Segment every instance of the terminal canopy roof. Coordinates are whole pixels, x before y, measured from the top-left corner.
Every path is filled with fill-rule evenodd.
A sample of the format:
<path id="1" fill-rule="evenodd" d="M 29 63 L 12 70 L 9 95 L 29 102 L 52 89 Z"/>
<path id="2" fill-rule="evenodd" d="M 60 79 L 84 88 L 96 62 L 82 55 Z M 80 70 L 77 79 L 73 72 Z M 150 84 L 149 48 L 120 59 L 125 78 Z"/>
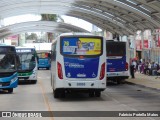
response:
<path id="1" fill-rule="evenodd" d="M 3 18 L 17 15 L 28 14 L 55 14 L 66 15 L 75 17 L 80 18 L 94 24 L 102 29 L 115 33 L 122 35 L 127 35 L 134 34 L 137 30 L 154 29 L 160 28 L 160 0 L 0 0 L 0 18 Z"/>
<path id="2" fill-rule="evenodd" d="M 15 35 L 20 33 L 36 31 L 53 32 L 61 33 L 70 32 L 90 32 L 86 30 L 76 26 L 65 23 L 56 22 L 50 21 L 32 21 L 30 22 L 24 22 L 11 25 L 3 27 L 0 28 L 0 39 L 11 35 Z"/>

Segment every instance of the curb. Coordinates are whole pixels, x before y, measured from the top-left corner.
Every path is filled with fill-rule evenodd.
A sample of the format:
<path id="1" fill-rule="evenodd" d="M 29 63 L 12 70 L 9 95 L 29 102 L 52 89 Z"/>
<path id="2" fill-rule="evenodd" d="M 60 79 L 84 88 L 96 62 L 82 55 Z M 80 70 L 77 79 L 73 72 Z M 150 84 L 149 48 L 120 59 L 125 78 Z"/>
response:
<path id="1" fill-rule="evenodd" d="M 158 91 L 156 90 L 160 91 L 160 89 L 156 88 L 149 87 L 144 85 L 142 85 L 135 83 L 127 81 L 125 81 L 126 84 L 131 85 L 135 85 L 140 87 L 147 88 L 153 90 L 155 90 Z"/>

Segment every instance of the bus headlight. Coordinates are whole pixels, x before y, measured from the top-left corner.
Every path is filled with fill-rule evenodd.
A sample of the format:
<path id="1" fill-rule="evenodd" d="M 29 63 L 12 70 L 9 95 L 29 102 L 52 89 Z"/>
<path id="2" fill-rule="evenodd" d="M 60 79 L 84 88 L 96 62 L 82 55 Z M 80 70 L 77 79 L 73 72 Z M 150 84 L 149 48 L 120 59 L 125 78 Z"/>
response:
<path id="1" fill-rule="evenodd" d="M 17 77 L 15 77 L 11 79 L 11 83 L 17 80 Z"/>

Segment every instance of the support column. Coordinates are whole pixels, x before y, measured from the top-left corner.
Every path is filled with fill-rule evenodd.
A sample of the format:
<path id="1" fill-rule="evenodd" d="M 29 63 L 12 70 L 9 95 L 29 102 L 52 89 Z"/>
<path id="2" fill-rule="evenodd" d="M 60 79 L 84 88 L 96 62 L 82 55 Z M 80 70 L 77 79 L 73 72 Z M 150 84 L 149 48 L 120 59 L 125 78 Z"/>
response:
<path id="1" fill-rule="evenodd" d="M 103 31 L 103 36 L 106 40 L 106 32 L 108 31 L 104 30 Z"/>
<path id="2" fill-rule="evenodd" d="M 103 33 L 104 38 L 107 40 L 112 40 L 113 38 L 113 34 L 111 32 L 104 30 Z"/>
<path id="3" fill-rule="evenodd" d="M 154 61 L 154 52 L 155 44 L 154 39 L 153 30 L 151 30 L 151 39 L 150 37 L 151 41 L 151 61 Z"/>
<path id="4" fill-rule="evenodd" d="M 25 33 L 21 33 L 19 36 L 19 46 L 23 46 L 25 43 Z"/>
<path id="5" fill-rule="evenodd" d="M 141 31 L 141 39 L 142 51 L 142 59 L 144 59 L 144 36 L 143 32 L 145 31 Z"/>
<path id="6" fill-rule="evenodd" d="M 134 59 L 136 56 L 136 34 L 137 36 L 136 32 L 133 37 L 133 44 L 134 48 L 133 46 L 134 50 Z"/>

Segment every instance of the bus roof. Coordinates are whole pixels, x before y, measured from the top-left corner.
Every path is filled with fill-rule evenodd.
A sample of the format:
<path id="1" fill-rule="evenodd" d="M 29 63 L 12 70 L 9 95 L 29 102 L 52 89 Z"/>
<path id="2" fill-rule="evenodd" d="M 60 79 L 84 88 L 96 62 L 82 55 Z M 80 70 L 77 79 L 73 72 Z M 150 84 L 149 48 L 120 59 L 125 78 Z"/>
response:
<path id="1" fill-rule="evenodd" d="M 125 42 L 127 41 L 123 41 L 111 40 L 106 40 L 106 42 Z"/>
<path id="2" fill-rule="evenodd" d="M 22 48 L 22 46 L 19 46 L 15 48 L 18 49 L 25 49 L 23 48 L 27 49 L 25 48 L 31 49 L 35 49 L 35 47 L 27 47 L 23 46 Z"/>
<path id="3" fill-rule="evenodd" d="M 16 47 L 13 45 L 8 45 L 1 43 L 0 46 L 4 46 L 11 47 Z"/>
<path id="4" fill-rule="evenodd" d="M 63 33 L 59 36 L 73 36 L 71 35 L 75 36 L 73 35 L 77 36 L 79 35 L 92 36 L 97 36 L 99 35 L 95 35 L 91 33 L 83 33 L 77 32 L 74 32 L 70 33 Z"/>
<path id="5" fill-rule="evenodd" d="M 51 52 L 51 50 L 36 50 L 37 53 L 45 53 L 43 52 L 47 53 Z"/>

